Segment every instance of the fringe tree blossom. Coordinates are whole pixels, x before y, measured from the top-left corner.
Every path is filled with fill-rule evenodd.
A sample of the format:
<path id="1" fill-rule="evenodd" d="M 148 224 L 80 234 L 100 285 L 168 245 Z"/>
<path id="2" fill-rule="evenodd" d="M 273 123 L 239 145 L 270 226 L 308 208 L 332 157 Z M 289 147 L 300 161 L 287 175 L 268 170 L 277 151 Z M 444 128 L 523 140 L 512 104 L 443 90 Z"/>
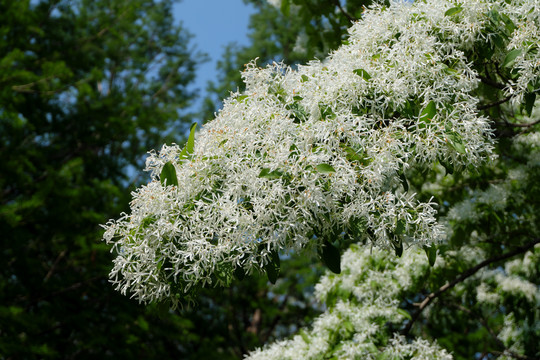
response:
<path id="1" fill-rule="evenodd" d="M 324 359 L 412 359 L 452 359 L 451 355 L 436 344 L 420 339 L 408 341 L 402 336 L 389 333 L 388 323 L 399 323 L 410 317 L 406 311 L 399 309 L 403 291 L 420 280 L 430 267 L 424 253 L 412 249 L 405 251 L 402 258 L 398 258 L 384 250 L 364 248 L 353 245 L 343 256 L 344 269 L 340 275 L 331 274 L 323 277 L 316 288 L 316 296 L 329 307 L 326 312 L 314 320 L 312 330 L 302 331 L 289 340 L 280 341 L 254 351 L 246 358 L 251 360 Z"/>
<path id="2" fill-rule="evenodd" d="M 280 250 L 317 251 L 328 267 L 335 272 L 340 272 L 339 250 L 354 241 L 394 250 L 399 254 L 412 245 L 428 246 L 443 239 L 443 227 L 436 222 L 435 202 L 419 200 L 408 185 L 407 176 L 412 168 L 431 168 L 436 162 L 453 169 L 476 166 L 492 156 L 491 130 L 487 119 L 479 115 L 476 91 L 480 83 L 473 51 L 480 44 L 489 44 L 492 59 L 510 71 L 514 80 L 504 90 L 506 95 L 531 107 L 531 88 L 538 84 L 540 61 L 537 40 L 540 36 L 538 20 L 539 6 L 536 1 L 459 1 L 433 0 L 411 4 L 395 3 L 388 8 L 377 6 L 366 11 L 361 21 L 351 27 L 348 40 L 324 61 L 313 61 L 294 70 L 279 63 L 260 69 L 251 61 L 243 73 L 247 91 L 232 94 L 214 120 L 206 124 L 194 139 L 193 131 L 185 148 L 164 145 L 159 153 L 151 152 L 146 164 L 153 180 L 133 193 L 131 212 L 107 223 L 104 238 L 118 254 L 110 278 L 117 289 L 143 302 L 170 299 L 174 305 L 191 298 L 191 291 L 202 286 L 228 285 L 233 278 L 264 269 L 272 282 L 277 276 Z M 494 43 L 487 33 L 502 38 Z"/>

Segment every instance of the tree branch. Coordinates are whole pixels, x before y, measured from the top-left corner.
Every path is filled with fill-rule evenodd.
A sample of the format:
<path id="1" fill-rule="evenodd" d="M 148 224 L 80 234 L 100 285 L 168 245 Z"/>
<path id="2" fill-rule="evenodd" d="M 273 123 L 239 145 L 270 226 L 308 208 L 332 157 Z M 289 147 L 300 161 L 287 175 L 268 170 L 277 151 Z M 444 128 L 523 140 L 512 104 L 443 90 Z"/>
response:
<path id="1" fill-rule="evenodd" d="M 540 119 L 531 123 L 521 124 L 511 123 L 507 121 L 504 122 L 504 125 L 509 127 L 513 127 L 528 128 L 540 123 Z"/>
<path id="2" fill-rule="evenodd" d="M 513 97 L 510 95 L 500 100 L 489 104 L 478 106 L 479 111 L 480 110 L 484 110 L 492 107 L 497 106 L 506 102 L 510 100 Z"/>
<path id="3" fill-rule="evenodd" d="M 348 13 L 341 5 L 340 1 L 338 0 L 334 0 L 334 2 L 342 14 L 346 17 L 352 22 L 353 22 L 359 19 L 357 19 Z"/>
<path id="4" fill-rule="evenodd" d="M 481 81 L 483 83 L 489 86 L 499 89 L 504 90 L 506 87 L 506 85 L 495 81 L 489 78 L 479 75 L 478 77 Z"/>
<path id="5" fill-rule="evenodd" d="M 407 335 L 415 322 L 420 316 L 422 312 L 434 299 L 439 297 L 442 294 L 456 285 L 462 282 L 474 274 L 481 269 L 489 265 L 512 257 L 519 254 L 524 253 L 535 246 L 536 244 L 540 243 L 540 238 L 536 238 L 535 240 L 499 256 L 485 260 L 477 265 L 462 272 L 460 276 L 453 280 L 453 281 L 442 286 L 436 291 L 431 293 L 420 303 L 417 311 L 413 314 L 411 319 L 402 331 L 402 335 Z"/>

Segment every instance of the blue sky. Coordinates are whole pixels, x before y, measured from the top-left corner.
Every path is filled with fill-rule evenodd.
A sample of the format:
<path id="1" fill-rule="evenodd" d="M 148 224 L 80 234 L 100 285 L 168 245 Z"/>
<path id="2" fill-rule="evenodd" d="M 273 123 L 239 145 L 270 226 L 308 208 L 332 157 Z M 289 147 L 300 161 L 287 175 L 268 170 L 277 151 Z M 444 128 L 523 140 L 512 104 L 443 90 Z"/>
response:
<path id="1" fill-rule="evenodd" d="M 199 66 L 196 75 L 196 80 L 193 87 L 200 89 L 199 101 L 204 97 L 204 93 L 208 80 L 215 79 L 217 74 L 216 69 L 217 60 L 223 54 L 224 46 L 231 42 L 236 42 L 243 45 L 248 45 L 247 33 L 250 14 L 254 12 L 253 8 L 244 4 L 242 0 L 183 0 L 174 6 L 174 18 L 183 24 L 184 28 L 194 35 L 191 45 L 195 45 L 198 50 L 208 54 L 209 61 Z M 197 110 L 200 102 L 197 102 L 193 110 Z"/>

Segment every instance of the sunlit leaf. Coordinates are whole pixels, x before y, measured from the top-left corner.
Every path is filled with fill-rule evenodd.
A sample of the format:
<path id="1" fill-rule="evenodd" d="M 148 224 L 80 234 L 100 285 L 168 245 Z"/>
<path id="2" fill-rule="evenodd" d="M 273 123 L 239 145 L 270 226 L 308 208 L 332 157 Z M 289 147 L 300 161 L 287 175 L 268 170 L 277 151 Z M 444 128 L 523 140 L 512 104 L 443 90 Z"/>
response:
<path id="1" fill-rule="evenodd" d="M 267 168 L 263 168 L 259 174 L 260 179 L 261 178 L 270 179 L 276 179 L 280 178 L 283 174 L 282 172 L 278 170 L 270 171 L 271 170 Z"/>
<path id="2" fill-rule="evenodd" d="M 447 16 L 452 16 L 456 14 L 457 14 L 463 10 L 464 9 L 460 6 L 456 6 L 458 7 L 454 7 L 447 10 L 444 15 Z"/>
<path id="3" fill-rule="evenodd" d="M 316 170 L 321 173 L 325 174 L 334 173 L 335 171 L 335 170 L 331 165 L 327 164 L 320 164 L 316 166 Z"/>
<path id="4" fill-rule="evenodd" d="M 194 140 L 197 123 L 193 123 L 190 128 L 190 132 L 187 143 L 186 148 L 186 150 L 188 154 L 192 154 L 194 151 Z"/>
<path id="5" fill-rule="evenodd" d="M 175 167 L 174 166 L 171 162 L 167 162 L 163 167 L 160 176 L 160 180 L 163 186 L 170 185 L 178 186 L 178 181 Z"/>
<path id="6" fill-rule="evenodd" d="M 511 51 L 505 56 L 505 57 L 502 64 L 503 67 L 509 68 L 513 66 L 515 62 L 516 58 L 522 54 L 522 49 L 515 49 Z"/>
<path id="7" fill-rule="evenodd" d="M 432 101 L 431 100 L 421 112 L 419 116 L 419 120 L 427 123 L 431 121 L 436 114 L 437 109 L 436 108 L 436 104 Z"/>
<path id="8" fill-rule="evenodd" d="M 365 80 L 367 81 L 371 79 L 371 75 L 366 71 L 363 69 L 360 68 L 358 69 L 353 70 L 354 73 L 360 76 Z"/>

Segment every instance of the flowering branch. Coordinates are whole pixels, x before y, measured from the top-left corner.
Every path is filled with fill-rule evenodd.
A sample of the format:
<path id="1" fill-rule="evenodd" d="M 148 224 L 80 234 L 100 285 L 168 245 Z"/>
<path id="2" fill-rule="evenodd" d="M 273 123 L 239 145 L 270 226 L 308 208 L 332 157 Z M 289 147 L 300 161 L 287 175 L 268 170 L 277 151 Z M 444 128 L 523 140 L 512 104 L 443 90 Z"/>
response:
<path id="1" fill-rule="evenodd" d="M 351 27 L 349 40 L 324 61 L 313 61 L 294 70 L 282 64 L 273 64 L 264 69 L 251 62 L 243 74 L 246 92 L 232 94 L 214 120 L 206 124 L 198 135 L 192 127 L 186 147 L 164 145 L 159 153 L 151 152 L 145 168 L 151 172 L 152 181 L 134 192 L 130 213 L 105 225 L 104 240 L 112 244 L 117 256 L 109 278 L 117 289 L 143 302 L 170 300 L 173 306 L 192 300 L 197 289 L 210 286 L 228 286 L 234 280 L 256 272 L 265 272 L 273 284 L 279 276 L 281 251 L 302 251 L 316 254 L 332 272 L 341 273 L 341 252 L 352 243 L 359 242 L 394 250 L 398 256 L 409 246 L 429 247 L 443 238 L 443 228 L 436 220 L 435 202 L 420 200 L 408 186 L 407 174 L 415 169 L 429 169 L 440 163 L 452 169 L 479 166 L 493 155 L 493 130 L 490 121 L 478 111 L 479 89 L 478 67 L 489 61 L 473 51 L 475 42 L 483 42 L 499 31 L 507 41 L 497 43 L 488 60 L 513 75 L 504 95 L 516 103 L 525 97 L 525 109 L 530 113 L 535 101 L 529 90 L 539 81 L 537 53 L 528 49 L 527 19 L 519 12 L 531 13 L 529 4 L 519 7 L 513 3 L 465 2 L 458 4 L 445 0 L 412 3 L 367 9 L 361 19 Z M 501 11 L 508 26 L 493 28 L 484 19 L 472 25 L 462 19 L 483 19 Z M 431 263 L 435 252 L 428 251 Z"/>

